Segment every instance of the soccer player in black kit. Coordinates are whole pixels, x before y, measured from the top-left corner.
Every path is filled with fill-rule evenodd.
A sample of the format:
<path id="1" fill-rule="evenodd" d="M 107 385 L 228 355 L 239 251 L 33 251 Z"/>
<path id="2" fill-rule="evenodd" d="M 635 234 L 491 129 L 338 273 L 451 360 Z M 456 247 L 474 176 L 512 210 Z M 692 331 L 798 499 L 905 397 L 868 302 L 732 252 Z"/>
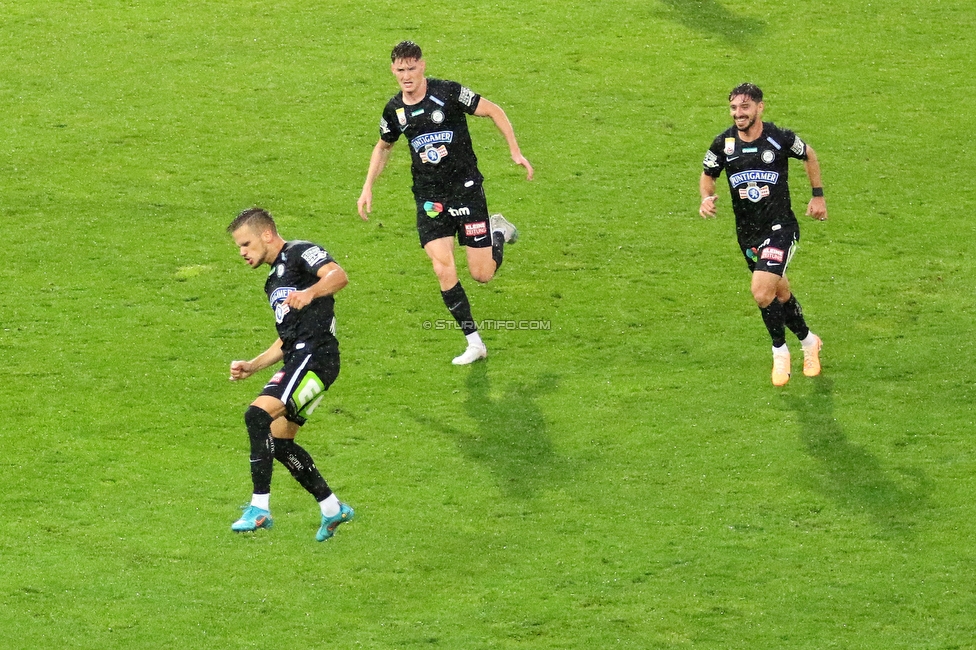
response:
<path id="1" fill-rule="evenodd" d="M 764 106 L 762 91 L 754 84 L 746 83 L 735 87 L 729 95 L 730 111 L 734 125 L 716 137 L 705 155 L 699 189 L 701 195 L 700 216 L 707 218 L 716 216 L 716 180 L 724 169 L 729 184 L 738 242 L 752 275 L 751 290 L 773 342 L 772 384 L 784 386 L 790 379 L 791 361 L 784 330 L 788 327 L 800 340 L 804 355 L 803 373 L 807 376 L 817 376 L 821 369 L 819 354 L 823 342 L 806 324 L 802 310 L 791 290 L 786 271 L 799 239 L 799 225 L 792 209 L 788 181 L 789 158 L 802 159 L 812 187 L 812 196 L 805 214 L 821 221 L 828 219 L 819 163 L 814 151 L 793 132 L 762 121 Z"/>
<path id="2" fill-rule="evenodd" d="M 231 526 L 235 532 L 244 532 L 272 526 L 269 500 L 274 459 L 280 461 L 319 504 L 322 519 L 315 539 L 323 541 L 332 537 L 337 526 L 352 519 L 354 512 L 347 504 L 340 503 L 319 472 L 308 452 L 295 442 L 297 432 L 318 405 L 339 374 L 339 347 L 335 334 L 334 295 L 348 283 L 347 275 L 324 248 L 307 241 L 286 241 L 279 235 L 272 215 L 260 208 L 251 208 L 240 213 L 228 227 L 241 256 L 254 269 L 266 264 L 271 267 L 265 286 L 279 337 L 268 349 L 250 361 L 233 361 L 230 366 L 230 380 L 241 380 L 280 361 L 284 363 L 247 410 L 244 418 L 250 441 L 250 464 L 253 487 L 252 499 L 241 518 Z"/>
<path id="3" fill-rule="evenodd" d="M 365 221 L 372 209 L 372 186 L 388 161 L 393 146 L 402 134 L 409 144 L 412 161 L 413 191 L 417 208 L 417 225 L 421 245 L 431 259 L 445 304 L 467 339 L 466 350 L 452 362 L 464 366 L 487 356 L 487 350 L 478 332 L 467 296 L 458 279 L 454 256 L 454 237 L 465 247 L 469 271 L 476 282 L 489 282 L 502 262 L 504 244 L 516 242 L 519 232 L 501 214 L 489 215 L 482 182 L 466 121 L 467 115 L 491 118 L 508 143 L 512 160 L 526 169 L 528 179 L 532 180 L 533 168 L 521 153 L 511 123 L 501 108 L 456 82 L 425 77 L 425 64 L 420 47 L 411 41 L 402 41 L 391 52 L 392 69 L 401 91 L 387 103 L 380 121 L 380 138 L 371 155 L 367 176 L 357 206 L 360 215 Z"/>

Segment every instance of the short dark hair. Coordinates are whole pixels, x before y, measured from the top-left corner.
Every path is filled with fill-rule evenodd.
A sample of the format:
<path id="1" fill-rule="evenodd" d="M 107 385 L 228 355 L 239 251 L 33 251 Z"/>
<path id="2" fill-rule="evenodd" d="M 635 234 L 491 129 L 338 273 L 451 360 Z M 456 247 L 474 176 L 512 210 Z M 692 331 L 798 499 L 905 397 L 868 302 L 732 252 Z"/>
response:
<path id="1" fill-rule="evenodd" d="M 227 232 L 232 234 L 242 227 L 247 226 L 251 227 L 255 232 L 263 232 L 270 229 L 273 234 L 277 234 L 277 230 L 275 222 L 271 214 L 263 208 L 258 207 L 254 207 L 242 211 L 230 224 L 227 228 Z"/>
<path id="2" fill-rule="evenodd" d="M 745 95 L 757 103 L 763 101 L 763 92 L 759 87 L 751 83 L 742 83 L 732 89 L 729 95 L 729 100 L 736 96 Z"/>
<path id="3" fill-rule="evenodd" d="M 391 62 L 395 62 L 398 60 L 422 59 L 422 51 L 419 45 L 410 40 L 404 40 L 399 43 L 392 49 L 391 56 Z"/>

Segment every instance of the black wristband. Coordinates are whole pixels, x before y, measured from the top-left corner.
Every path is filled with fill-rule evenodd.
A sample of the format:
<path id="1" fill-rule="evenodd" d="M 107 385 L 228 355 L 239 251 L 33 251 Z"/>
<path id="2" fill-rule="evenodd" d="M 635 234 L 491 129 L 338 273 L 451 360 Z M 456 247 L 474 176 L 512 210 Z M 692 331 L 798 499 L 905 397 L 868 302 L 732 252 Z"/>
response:
<path id="1" fill-rule="evenodd" d="M 822 197 L 824 196 L 824 192 L 823 187 L 813 187 L 812 190 L 812 196 L 815 197 Z"/>

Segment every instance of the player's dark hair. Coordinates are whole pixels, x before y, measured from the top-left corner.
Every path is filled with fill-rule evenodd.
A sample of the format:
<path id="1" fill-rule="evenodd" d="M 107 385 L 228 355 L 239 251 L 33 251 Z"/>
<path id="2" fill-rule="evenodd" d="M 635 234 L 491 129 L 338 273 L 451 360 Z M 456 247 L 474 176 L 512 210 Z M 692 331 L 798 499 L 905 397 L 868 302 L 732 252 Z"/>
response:
<path id="1" fill-rule="evenodd" d="M 729 100 L 736 96 L 743 95 L 747 96 L 755 102 L 758 103 L 763 101 L 763 92 L 759 87 L 751 83 L 743 83 L 733 88 L 729 95 Z"/>
<path id="2" fill-rule="evenodd" d="M 256 232 L 263 232 L 270 229 L 273 234 L 277 234 L 277 230 L 275 222 L 271 214 L 262 208 L 254 207 L 242 211 L 230 224 L 227 228 L 227 232 L 232 234 L 240 228 L 246 225 L 250 227 Z"/>
<path id="3" fill-rule="evenodd" d="M 395 62 L 398 60 L 409 60 L 413 59 L 418 60 L 422 59 L 422 51 L 419 45 L 414 42 L 409 40 L 405 40 L 397 44 L 393 49 L 391 53 L 391 62 Z"/>

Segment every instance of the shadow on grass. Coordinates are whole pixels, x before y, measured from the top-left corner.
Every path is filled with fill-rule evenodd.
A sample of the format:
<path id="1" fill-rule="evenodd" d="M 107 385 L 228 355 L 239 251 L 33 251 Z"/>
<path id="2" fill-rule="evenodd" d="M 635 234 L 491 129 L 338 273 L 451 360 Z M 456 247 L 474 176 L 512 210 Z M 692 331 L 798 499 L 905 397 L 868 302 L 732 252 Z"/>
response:
<path id="1" fill-rule="evenodd" d="M 466 382 L 467 393 L 464 403 L 464 411 L 475 424 L 469 429 L 434 421 L 418 415 L 417 420 L 426 426 L 439 429 L 453 438 L 464 455 L 486 467 L 499 484 L 499 488 L 505 496 L 528 499 L 565 473 L 556 470 L 562 463 L 554 452 L 547 431 L 545 417 L 537 402 L 538 397 L 554 392 L 558 386 L 558 377 L 547 374 L 530 383 L 517 383 L 509 385 L 501 397 L 492 397 L 487 362 L 472 364 Z"/>
<path id="2" fill-rule="evenodd" d="M 927 478 L 920 470 L 902 468 L 901 472 L 911 486 L 905 487 L 889 478 L 878 459 L 868 451 L 848 440 L 834 413 L 834 395 L 833 380 L 819 376 L 812 381 L 814 389 L 806 394 L 784 394 L 783 399 L 789 408 L 797 414 L 802 430 L 802 439 L 811 457 L 820 462 L 823 471 L 818 481 L 821 489 L 831 498 L 845 507 L 868 514 L 883 531 L 889 534 L 912 535 L 918 511 L 925 505 L 930 488 Z"/>
<path id="3" fill-rule="evenodd" d="M 765 32 L 765 22 L 753 18 L 737 16 L 715 0 L 661 0 L 663 4 L 669 8 L 672 19 L 690 29 L 704 33 L 718 36 L 731 42 L 746 45 Z"/>

